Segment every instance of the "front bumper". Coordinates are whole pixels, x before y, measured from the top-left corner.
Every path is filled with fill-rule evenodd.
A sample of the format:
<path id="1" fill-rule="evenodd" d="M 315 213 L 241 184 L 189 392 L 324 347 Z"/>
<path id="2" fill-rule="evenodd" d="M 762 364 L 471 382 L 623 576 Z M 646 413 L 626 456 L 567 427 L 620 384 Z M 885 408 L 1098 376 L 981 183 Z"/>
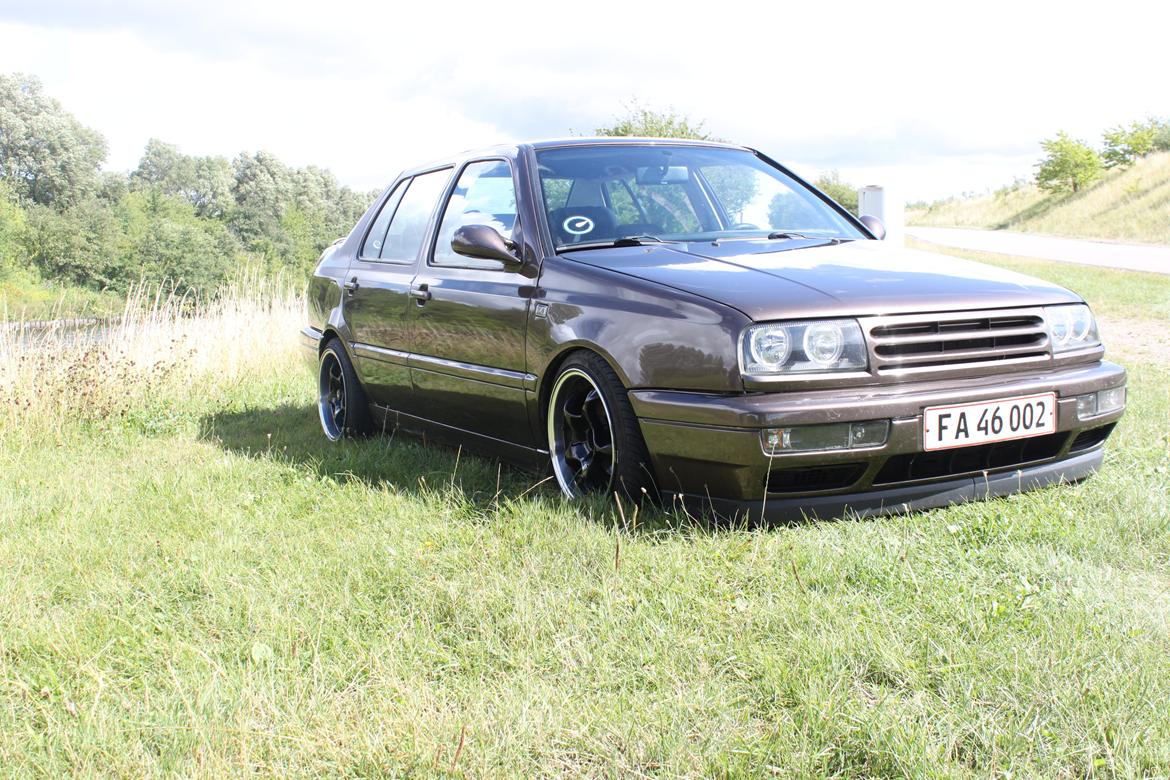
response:
<path id="1" fill-rule="evenodd" d="M 1103 361 L 1052 371 L 879 386 L 731 396 L 639 389 L 630 393 L 665 499 L 724 515 L 750 513 L 772 520 L 836 516 L 848 511 L 866 514 L 932 507 L 1024 490 L 1056 482 L 1083 479 L 1101 464 L 1101 445 L 1123 413 L 1123 409 L 1082 421 L 1077 417 L 1075 396 L 1126 384 L 1122 367 Z M 925 453 L 922 442 L 922 410 L 929 406 L 990 400 L 1053 391 L 1058 397 L 1056 433 L 1016 442 Z M 764 454 L 759 431 L 764 428 L 888 419 L 891 430 L 886 445 L 868 449 Z"/>

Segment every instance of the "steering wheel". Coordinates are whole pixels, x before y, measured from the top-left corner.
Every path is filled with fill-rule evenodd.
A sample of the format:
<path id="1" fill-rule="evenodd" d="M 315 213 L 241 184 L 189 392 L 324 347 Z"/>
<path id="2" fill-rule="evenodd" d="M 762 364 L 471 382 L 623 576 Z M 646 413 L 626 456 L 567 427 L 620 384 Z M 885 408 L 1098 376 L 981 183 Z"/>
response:
<path id="1" fill-rule="evenodd" d="M 739 231 L 742 230 L 761 230 L 758 226 L 754 224 L 745 222 L 743 222 L 732 225 L 730 229 Z"/>

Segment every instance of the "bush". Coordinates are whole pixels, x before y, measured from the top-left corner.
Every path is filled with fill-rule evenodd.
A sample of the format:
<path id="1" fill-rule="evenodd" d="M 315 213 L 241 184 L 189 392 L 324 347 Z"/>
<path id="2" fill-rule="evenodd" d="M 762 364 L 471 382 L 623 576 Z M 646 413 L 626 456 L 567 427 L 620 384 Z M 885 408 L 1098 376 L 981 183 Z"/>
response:
<path id="1" fill-rule="evenodd" d="M 118 216 L 110 205 L 91 197 L 62 211 L 47 206 L 35 205 L 27 208 L 28 229 L 25 234 L 24 254 L 42 276 L 96 289 L 115 288 L 125 275 L 120 259 L 121 227 Z"/>
<path id="2" fill-rule="evenodd" d="M 1103 137 L 1104 147 L 1101 157 L 1105 168 L 1131 166 L 1135 160 L 1154 151 L 1154 145 L 1158 132 L 1158 125 L 1153 119 L 1147 122 L 1133 122 L 1128 129 L 1119 126 L 1105 133 Z"/>
<path id="3" fill-rule="evenodd" d="M 857 187 L 841 180 L 838 171 L 834 170 L 829 173 L 823 175 L 814 182 L 815 186 L 855 216 L 859 214 L 859 199 Z"/>

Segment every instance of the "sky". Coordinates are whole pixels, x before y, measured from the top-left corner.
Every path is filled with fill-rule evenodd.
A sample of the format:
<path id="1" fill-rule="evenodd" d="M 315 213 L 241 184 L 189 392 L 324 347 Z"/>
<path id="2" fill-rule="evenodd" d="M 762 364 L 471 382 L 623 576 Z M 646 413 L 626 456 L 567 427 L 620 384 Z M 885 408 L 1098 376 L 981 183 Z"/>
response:
<path id="1" fill-rule="evenodd" d="M 834 169 L 854 185 L 881 184 L 911 201 L 993 189 L 1032 174 L 1041 140 L 1063 130 L 1096 144 L 1105 128 L 1152 116 L 1170 117 L 1165 40 L 1170 14 L 1162 2 L 923 2 L 678 2 L 498 3 L 206 0 L 34 0 L 0 0 L 0 73 L 29 72 L 84 123 L 102 132 L 109 142 L 108 169 L 132 170 L 150 137 L 173 143 L 189 154 L 233 156 L 242 151 L 268 150 L 290 164 L 327 166 L 345 184 L 364 190 L 383 186 L 405 167 L 477 146 L 586 133 L 616 120 L 634 103 L 685 115 L 719 137 L 759 149 L 809 178 Z"/>

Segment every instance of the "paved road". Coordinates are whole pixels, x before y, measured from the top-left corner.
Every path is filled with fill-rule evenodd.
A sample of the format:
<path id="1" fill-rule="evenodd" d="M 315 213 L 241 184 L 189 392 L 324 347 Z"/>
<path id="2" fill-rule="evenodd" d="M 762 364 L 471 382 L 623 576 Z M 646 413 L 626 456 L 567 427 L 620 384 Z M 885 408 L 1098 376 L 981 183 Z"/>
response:
<path id="1" fill-rule="evenodd" d="M 920 240 L 957 248 L 1123 269 L 1170 274 L 1170 245 L 1143 245 L 1076 239 L 1059 238 L 1004 231 L 927 227 L 906 227 L 906 235 Z"/>

